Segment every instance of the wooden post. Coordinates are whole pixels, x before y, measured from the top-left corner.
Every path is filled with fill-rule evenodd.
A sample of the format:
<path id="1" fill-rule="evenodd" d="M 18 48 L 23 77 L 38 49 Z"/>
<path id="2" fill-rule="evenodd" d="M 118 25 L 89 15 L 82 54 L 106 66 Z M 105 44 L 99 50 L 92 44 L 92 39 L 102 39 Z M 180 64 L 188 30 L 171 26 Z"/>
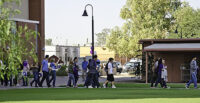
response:
<path id="1" fill-rule="evenodd" d="M 148 52 L 146 52 L 146 85 L 148 82 Z"/>

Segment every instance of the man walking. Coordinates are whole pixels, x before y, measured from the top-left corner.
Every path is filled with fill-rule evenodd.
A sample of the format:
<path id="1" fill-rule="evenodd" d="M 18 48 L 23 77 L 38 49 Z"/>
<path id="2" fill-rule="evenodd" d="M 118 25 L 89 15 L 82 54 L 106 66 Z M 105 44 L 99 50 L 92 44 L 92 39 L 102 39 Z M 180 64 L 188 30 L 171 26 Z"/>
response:
<path id="1" fill-rule="evenodd" d="M 42 68 L 43 76 L 39 86 L 42 87 L 42 85 L 45 79 L 46 79 L 47 86 L 50 87 L 49 80 L 49 74 L 48 61 L 49 55 L 46 55 L 44 60 L 42 62 L 42 67 L 41 65 Z"/>
<path id="2" fill-rule="evenodd" d="M 112 88 L 116 88 L 116 87 L 114 83 L 114 77 L 113 73 L 114 75 L 113 61 L 114 59 L 113 58 L 109 58 L 109 62 L 107 66 L 108 70 L 107 80 L 103 85 L 104 88 L 106 88 L 106 84 L 109 82 L 113 83 L 112 84 Z"/>
<path id="3" fill-rule="evenodd" d="M 190 63 L 190 78 L 191 78 L 189 82 L 186 84 L 186 88 L 189 88 L 190 84 L 193 83 L 194 83 L 194 88 L 198 89 L 197 88 L 197 72 L 198 66 L 196 60 L 198 58 L 194 57 Z"/>
<path id="4" fill-rule="evenodd" d="M 97 55 L 94 55 L 93 59 L 90 61 L 88 66 L 89 72 L 89 76 L 88 80 L 89 78 L 88 83 L 89 81 L 88 86 L 89 84 L 88 88 L 92 88 L 92 81 L 94 83 L 93 87 L 95 87 L 96 88 L 98 84 L 98 80 L 97 79 L 99 78 L 96 78 L 97 72 L 97 68 L 96 70 L 97 66 L 96 62 L 97 60 Z"/>
<path id="5" fill-rule="evenodd" d="M 84 58 L 84 61 L 82 63 L 82 80 L 85 81 L 86 77 L 87 70 L 88 62 L 87 63 L 86 58 Z"/>
<path id="6" fill-rule="evenodd" d="M 154 83 L 156 82 L 158 75 L 158 69 L 157 71 L 158 66 L 158 62 L 159 58 L 155 60 L 154 68 L 152 70 L 151 85 L 151 88 L 154 88 Z"/>

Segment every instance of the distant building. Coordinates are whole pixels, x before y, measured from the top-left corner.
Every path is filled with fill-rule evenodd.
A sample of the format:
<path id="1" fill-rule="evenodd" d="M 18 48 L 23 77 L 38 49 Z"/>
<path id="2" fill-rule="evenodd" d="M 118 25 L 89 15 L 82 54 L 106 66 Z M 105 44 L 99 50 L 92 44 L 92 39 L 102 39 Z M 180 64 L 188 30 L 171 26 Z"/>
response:
<path id="1" fill-rule="evenodd" d="M 108 60 L 110 57 L 115 58 L 115 53 L 111 51 L 109 51 L 109 49 L 105 47 L 95 47 L 95 51 L 94 49 L 96 55 L 97 54 L 98 55 L 98 59 L 100 59 L 102 61 L 108 61 Z M 91 51 L 91 47 L 87 46 L 83 47 L 80 47 L 80 57 L 82 57 L 91 56 L 90 51 Z"/>
<path id="2" fill-rule="evenodd" d="M 54 55 L 60 58 L 62 58 L 62 60 L 64 63 L 65 64 L 71 59 L 73 59 L 75 57 L 81 58 L 85 57 L 90 58 L 91 56 L 90 52 L 91 48 L 90 47 L 86 47 L 72 46 L 65 46 L 57 45 L 55 46 L 45 46 L 45 55 L 53 56 Z M 115 58 L 115 53 L 108 50 L 110 49 L 103 47 L 95 47 L 95 54 L 99 55 L 98 56 L 98 60 L 99 59 L 102 61 L 108 61 L 108 60 L 110 57 Z"/>
<path id="3" fill-rule="evenodd" d="M 54 54 L 56 57 L 57 52 L 56 54 L 56 46 L 47 46 L 46 44 L 45 49 L 45 55 L 53 56 Z"/>
<path id="4" fill-rule="evenodd" d="M 53 56 L 54 55 L 60 58 L 61 58 L 61 60 L 65 63 L 63 64 L 67 64 L 70 59 L 72 59 L 76 57 L 80 57 L 80 47 L 78 46 L 65 46 L 58 45 L 54 46 L 45 46 L 45 55 Z"/>
<path id="5" fill-rule="evenodd" d="M 56 56 L 63 59 L 61 60 L 65 63 L 63 64 L 67 64 L 67 63 L 70 59 L 74 59 L 76 57 L 80 57 L 80 47 L 78 46 L 58 46 L 57 44 L 56 49 Z"/>

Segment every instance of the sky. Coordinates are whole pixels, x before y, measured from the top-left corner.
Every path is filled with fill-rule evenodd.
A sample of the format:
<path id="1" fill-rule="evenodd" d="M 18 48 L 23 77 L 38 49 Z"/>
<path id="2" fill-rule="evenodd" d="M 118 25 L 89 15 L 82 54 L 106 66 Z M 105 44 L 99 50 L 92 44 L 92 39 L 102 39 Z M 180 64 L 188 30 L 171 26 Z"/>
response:
<path id="1" fill-rule="evenodd" d="M 94 29 L 95 33 L 98 33 L 102 31 L 102 29 L 107 28 L 112 28 L 116 26 L 122 26 L 122 25 L 125 21 L 120 18 L 120 12 L 121 8 L 125 5 L 126 1 L 127 0 L 46 0 L 45 3 L 45 31 L 46 39 L 51 38 L 53 39 L 53 44 L 56 45 L 78 45 L 78 44 L 82 45 L 86 43 L 88 37 L 89 42 L 91 42 L 92 29 L 91 22 L 91 16 L 92 14 L 91 7 L 87 7 L 88 17 L 82 17 L 82 14 L 84 10 L 86 4 L 92 4 L 94 8 Z M 189 2 L 192 7 L 196 8 L 200 8 L 200 0 L 184 0 Z"/>
<path id="2" fill-rule="evenodd" d="M 85 8 L 85 5 L 89 3 L 93 5 L 94 9 L 94 29 L 95 33 L 98 33 L 102 31 L 102 29 L 107 28 L 112 28 L 115 26 L 120 26 L 122 25 L 124 21 L 120 18 L 120 10 L 126 2 L 126 0 L 46 0 L 45 3 L 45 30 L 46 38 L 53 38 L 53 43 L 54 45 L 58 44 L 62 45 L 66 45 L 68 40 L 68 45 L 79 44 L 84 45 L 82 44 L 86 43 L 88 37 L 89 42 L 91 42 L 92 30 L 91 22 L 92 18 L 91 16 L 92 14 L 91 7 L 87 7 L 88 15 L 90 16 L 86 17 L 82 17 L 83 12 Z"/>

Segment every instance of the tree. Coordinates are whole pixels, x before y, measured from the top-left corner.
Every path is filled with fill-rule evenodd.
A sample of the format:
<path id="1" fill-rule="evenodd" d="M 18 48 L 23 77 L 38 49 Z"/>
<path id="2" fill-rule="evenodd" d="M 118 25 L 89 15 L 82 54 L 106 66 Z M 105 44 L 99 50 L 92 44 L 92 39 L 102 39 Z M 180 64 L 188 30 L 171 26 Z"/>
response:
<path id="1" fill-rule="evenodd" d="M 37 62 L 37 57 L 35 51 L 35 46 L 31 40 L 31 39 L 36 37 L 36 32 L 28 29 L 27 26 L 21 27 L 23 26 L 20 26 L 17 28 L 14 22 L 10 20 L 9 19 L 9 18 L 13 18 L 14 15 L 19 12 L 18 10 L 14 10 L 10 4 L 15 2 L 19 3 L 19 1 L 15 0 L 1 0 L 0 3 L 0 8 L 1 12 L 0 17 L 0 41 L 0 59 L 2 62 L 0 70 L 0 78 L 4 78 L 3 74 L 7 74 L 8 79 L 11 75 L 17 75 L 18 72 L 17 69 L 20 68 L 20 63 L 21 65 L 22 61 L 28 58 L 33 58 L 34 61 Z M 32 47 L 31 49 L 27 47 Z"/>
<path id="2" fill-rule="evenodd" d="M 111 32 L 109 36 L 107 36 L 106 42 L 106 46 L 112 51 L 113 51 L 117 54 L 119 54 L 118 47 L 122 33 L 122 32 L 119 27 L 116 27 L 112 29 L 111 28 Z"/>
<path id="3" fill-rule="evenodd" d="M 182 33 L 183 38 L 195 38 L 200 37 L 200 11 L 199 9 L 195 9 L 188 5 L 190 4 L 186 3 L 182 3 L 182 6 L 176 10 L 176 11 L 173 16 L 175 19 L 175 23 L 174 27 L 175 26 L 172 32 L 176 30 L 178 34 L 179 35 L 172 33 L 170 34 L 170 38 L 180 38 L 180 37 Z"/>
<path id="4" fill-rule="evenodd" d="M 54 45 L 52 43 L 52 39 L 45 39 L 45 45 L 49 46 Z"/>
<path id="5" fill-rule="evenodd" d="M 100 46 L 105 46 L 106 44 L 106 38 L 109 34 L 110 33 L 110 29 L 103 29 L 101 33 L 98 33 L 96 34 L 97 38 L 97 45 Z"/>
<path id="6" fill-rule="evenodd" d="M 173 19 L 171 16 L 180 5 L 179 4 L 180 1 L 178 0 L 127 0 L 126 4 L 121 10 L 121 11 L 120 15 L 122 19 L 126 20 L 126 22 L 123 27 L 123 31 L 130 36 L 129 48 L 130 54 L 128 54 L 134 57 L 142 53 L 137 51 L 141 50 L 141 46 L 137 42 L 141 39 L 151 39 L 149 38 L 156 39 L 167 38 L 167 35 L 170 30 L 171 30 L 172 26 L 171 22 L 174 21 L 174 17 Z"/>

